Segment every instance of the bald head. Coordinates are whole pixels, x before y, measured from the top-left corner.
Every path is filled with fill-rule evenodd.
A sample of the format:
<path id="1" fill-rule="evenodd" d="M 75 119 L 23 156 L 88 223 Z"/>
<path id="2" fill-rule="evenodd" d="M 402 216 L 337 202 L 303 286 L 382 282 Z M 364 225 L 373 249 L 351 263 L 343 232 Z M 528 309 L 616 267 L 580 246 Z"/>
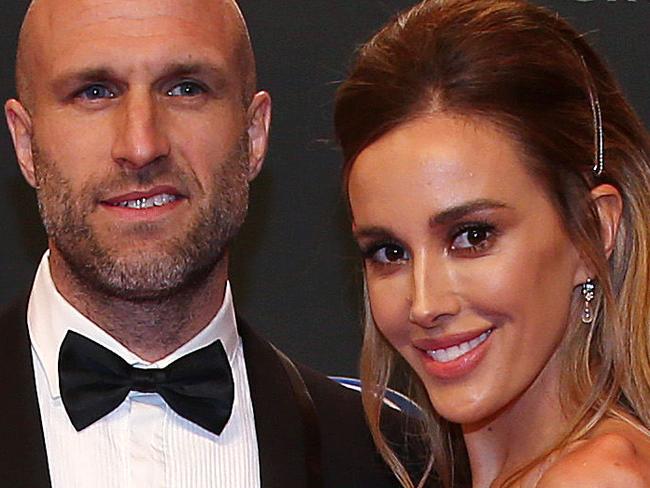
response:
<path id="1" fill-rule="evenodd" d="M 36 96 L 33 80 L 38 75 L 43 64 L 48 64 L 46 48 L 54 35 L 66 29 L 66 24 L 77 19 L 76 13 L 86 13 L 92 10 L 112 16 L 119 7 L 128 8 L 143 0 L 32 0 L 22 24 L 19 36 L 16 63 L 16 88 L 19 99 L 28 110 L 33 110 Z M 212 23 L 214 28 L 226 28 L 230 34 L 228 38 L 233 44 L 233 50 L 236 66 L 240 73 L 242 98 L 246 106 L 250 101 L 256 89 L 256 75 L 255 62 L 249 34 L 242 12 L 234 0 L 185 0 L 179 3 L 168 0 L 156 0 L 161 15 L 175 15 L 174 9 L 192 10 L 205 23 Z"/>

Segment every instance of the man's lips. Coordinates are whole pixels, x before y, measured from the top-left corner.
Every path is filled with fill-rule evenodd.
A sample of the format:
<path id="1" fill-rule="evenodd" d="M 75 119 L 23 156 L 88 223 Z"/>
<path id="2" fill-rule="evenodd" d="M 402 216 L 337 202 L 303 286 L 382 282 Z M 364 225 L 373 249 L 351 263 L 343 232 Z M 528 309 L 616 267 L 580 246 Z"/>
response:
<path id="1" fill-rule="evenodd" d="M 108 206 L 138 210 L 165 206 L 178 201 L 186 197 L 174 187 L 170 186 L 160 186 L 154 188 L 142 191 L 135 191 L 115 196 L 102 200 L 101 204 Z"/>

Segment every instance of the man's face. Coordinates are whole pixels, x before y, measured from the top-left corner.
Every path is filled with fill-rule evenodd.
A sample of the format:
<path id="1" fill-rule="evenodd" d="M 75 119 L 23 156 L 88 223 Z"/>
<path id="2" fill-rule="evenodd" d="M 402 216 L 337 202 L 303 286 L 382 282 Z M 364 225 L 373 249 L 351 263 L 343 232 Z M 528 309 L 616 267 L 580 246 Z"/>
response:
<path id="1" fill-rule="evenodd" d="M 79 279 L 117 297 L 139 299 L 160 298 L 205 277 L 222 258 L 225 248 L 244 220 L 248 198 L 248 183 L 261 161 L 249 156 L 249 147 L 260 148 L 251 137 L 266 145 L 266 129 L 250 128 L 268 121 L 268 103 L 258 118 L 244 107 L 243 85 L 235 13 L 226 1 L 190 0 L 175 3 L 167 0 L 44 0 L 48 7 L 34 15 L 28 45 L 35 75 L 30 81 L 31 151 L 35 184 L 53 258 L 60 257 Z M 20 163 L 29 180 L 29 164 Z"/>

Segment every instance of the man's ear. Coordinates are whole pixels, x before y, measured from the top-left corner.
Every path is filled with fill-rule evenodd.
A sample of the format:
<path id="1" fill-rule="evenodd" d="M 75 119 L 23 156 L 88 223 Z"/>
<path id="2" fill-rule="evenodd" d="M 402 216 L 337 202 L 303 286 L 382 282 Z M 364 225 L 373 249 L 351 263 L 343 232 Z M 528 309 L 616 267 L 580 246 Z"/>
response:
<path id="1" fill-rule="evenodd" d="M 272 105 L 270 96 L 266 91 L 261 91 L 254 96 L 247 113 L 248 127 L 248 136 L 249 182 L 253 180 L 259 173 L 262 167 L 267 152 L 268 146 L 271 117 L 271 111 Z"/>
<path id="2" fill-rule="evenodd" d="M 615 246 L 623 209 L 623 202 L 620 192 L 613 186 L 609 184 L 601 184 L 591 190 L 591 197 L 597 209 L 600 225 L 601 238 L 606 256 L 609 258 Z"/>
<path id="3" fill-rule="evenodd" d="M 12 138 L 16 156 L 23 175 L 26 180 L 32 187 L 36 188 L 37 184 L 35 175 L 32 146 L 32 120 L 30 115 L 23 105 L 19 101 L 14 99 L 10 99 L 5 104 L 5 116 Z"/>

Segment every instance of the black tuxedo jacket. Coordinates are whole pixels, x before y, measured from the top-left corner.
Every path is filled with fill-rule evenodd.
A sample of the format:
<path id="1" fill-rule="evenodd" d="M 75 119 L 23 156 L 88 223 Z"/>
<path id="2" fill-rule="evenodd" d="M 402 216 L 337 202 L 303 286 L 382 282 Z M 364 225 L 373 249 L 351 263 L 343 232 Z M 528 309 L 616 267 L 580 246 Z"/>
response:
<path id="1" fill-rule="evenodd" d="M 26 319 L 26 298 L 0 316 L 0 486 L 10 488 L 50 488 L 48 466 L 36 394 L 31 352 Z M 308 488 L 303 426 L 300 420 L 300 410 L 285 370 L 277 354 L 269 343 L 261 339 L 243 322 L 239 320 L 238 325 L 243 342 L 258 440 L 262 488 Z M 325 488 L 376 488 L 400 486 L 376 452 L 364 421 L 359 395 L 336 384 L 310 369 L 299 366 L 300 372 L 314 401 L 321 434 L 323 476 Z"/>

